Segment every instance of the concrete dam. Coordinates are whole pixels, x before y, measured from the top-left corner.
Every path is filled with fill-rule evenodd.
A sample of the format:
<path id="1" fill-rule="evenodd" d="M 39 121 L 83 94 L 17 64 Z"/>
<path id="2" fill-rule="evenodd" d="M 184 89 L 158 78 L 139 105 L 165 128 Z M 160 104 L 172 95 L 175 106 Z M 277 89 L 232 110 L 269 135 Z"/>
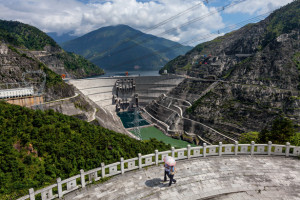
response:
<path id="1" fill-rule="evenodd" d="M 110 129 L 134 136 L 126 130 L 124 128 L 119 117 L 117 116 L 117 112 L 132 110 L 138 106 L 144 119 L 153 124 L 167 135 L 178 139 L 182 139 L 198 145 L 204 143 L 213 144 L 219 141 L 224 141 L 228 143 L 236 142 L 236 138 L 229 137 L 203 124 L 184 117 L 184 112 L 193 103 L 185 100 L 184 96 L 178 96 L 179 84 L 185 79 L 181 76 L 169 75 L 164 76 L 127 76 L 117 77 L 93 78 L 72 80 L 68 81 L 75 86 L 83 95 L 87 97 L 96 104 L 101 112 L 98 120 L 106 119 L 100 125 Z M 209 85 L 215 85 L 219 82 L 215 80 L 209 83 Z M 115 127 L 119 127 L 118 131 Z M 195 95 L 195 100 L 198 98 Z"/>
<path id="2" fill-rule="evenodd" d="M 90 98 L 93 102 L 109 111 L 113 112 L 118 111 L 127 110 L 135 107 L 137 102 L 139 106 L 145 106 L 153 100 L 154 100 L 162 94 L 168 93 L 172 89 L 182 82 L 184 78 L 176 76 L 170 75 L 168 76 L 145 76 L 129 77 L 131 76 L 121 77 L 93 78 L 72 80 L 68 81 L 72 84 L 78 89 L 86 96 Z"/>
<path id="3" fill-rule="evenodd" d="M 160 96 L 169 92 L 185 79 L 182 77 L 171 75 L 164 76 L 129 76 L 92 78 L 68 80 L 69 82 L 76 87 L 79 91 L 81 93 L 88 98 L 98 106 L 102 116 L 98 118 L 102 123 L 100 121 L 100 125 L 106 128 L 129 134 L 123 127 L 120 119 L 117 115 L 117 112 L 132 110 L 138 106 L 142 109 L 144 107 Z M 115 130 L 117 126 L 119 130 Z"/>

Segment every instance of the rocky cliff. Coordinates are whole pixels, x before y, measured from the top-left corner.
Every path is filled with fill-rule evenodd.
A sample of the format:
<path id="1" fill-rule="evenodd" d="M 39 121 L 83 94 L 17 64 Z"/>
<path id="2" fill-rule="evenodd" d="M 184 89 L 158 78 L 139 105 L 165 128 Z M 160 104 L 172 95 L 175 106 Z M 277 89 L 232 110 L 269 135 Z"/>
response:
<path id="1" fill-rule="evenodd" d="M 81 56 L 63 51 L 55 41 L 38 29 L 34 27 L 18 22 L 0 20 L 0 78 L 1 88 L 11 88 L 23 86 L 24 82 L 30 82 L 30 84 L 35 84 L 36 89 L 41 87 L 44 77 L 42 77 L 40 73 L 30 73 L 40 70 L 46 74 L 46 82 L 44 90 L 46 101 L 73 96 L 74 94 L 74 89 L 62 81 L 61 75 L 65 74 L 67 78 L 80 78 L 90 76 L 103 74 L 103 70 L 88 61 Z"/>
<path id="2" fill-rule="evenodd" d="M 180 56 L 168 63 L 162 70 L 167 69 L 170 73 L 184 74 L 196 78 L 186 80 L 171 92 L 168 96 L 189 100 L 193 105 L 187 109 L 184 115 L 187 118 L 197 121 L 222 132 L 233 138 L 238 138 L 240 133 L 252 131 L 259 131 L 265 127 L 269 126 L 274 119 L 278 116 L 284 116 L 293 120 L 295 124 L 300 125 L 300 96 L 299 86 L 300 80 L 300 45 L 299 41 L 300 19 L 300 1 L 295 1 L 288 5 L 277 10 L 264 20 L 255 24 L 250 24 L 238 30 L 217 38 L 211 41 L 198 45 L 184 56 Z M 208 78 L 211 82 L 207 82 Z"/>
<path id="3" fill-rule="evenodd" d="M 26 86 L 25 80 L 31 85 L 35 87 L 35 90 L 39 90 L 41 89 L 44 94 L 45 100 L 46 101 L 67 97 L 74 95 L 74 89 L 70 86 L 66 84 L 62 81 L 61 77 L 49 69 L 46 65 L 31 57 L 26 54 L 22 53 L 12 46 L 5 43 L 0 43 L 0 89 L 7 89 Z M 40 73 L 30 73 L 26 74 L 26 72 L 34 72 L 42 70 L 46 75 L 46 83 L 42 89 L 44 78 Z"/>

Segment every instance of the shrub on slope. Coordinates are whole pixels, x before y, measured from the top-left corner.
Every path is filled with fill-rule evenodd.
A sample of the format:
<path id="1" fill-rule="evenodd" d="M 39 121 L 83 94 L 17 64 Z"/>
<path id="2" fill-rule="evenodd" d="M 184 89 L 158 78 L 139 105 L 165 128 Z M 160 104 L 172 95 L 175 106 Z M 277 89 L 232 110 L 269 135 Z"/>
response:
<path id="1" fill-rule="evenodd" d="M 46 111 L 36 111 L 18 106 L 8 104 L 0 101 L 0 199 L 14 199 L 19 196 L 27 194 L 29 188 L 36 188 L 51 184 L 59 177 L 63 179 L 78 174 L 80 169 L 89 170 L 100 166 L 102 161 L 107 164 L 119 161 L 121 156 L 125 159 L 136 157 L 138 153 L 147 154 L 152 153 L 156 148 L 160 151 L 170 149 L 170 146 L 158 141 L 154 139 L 150 141 L 138 141 L 122 134 L 97 126 L 88 123 L 75 118 L 57 113 L 52 110 Z"/>

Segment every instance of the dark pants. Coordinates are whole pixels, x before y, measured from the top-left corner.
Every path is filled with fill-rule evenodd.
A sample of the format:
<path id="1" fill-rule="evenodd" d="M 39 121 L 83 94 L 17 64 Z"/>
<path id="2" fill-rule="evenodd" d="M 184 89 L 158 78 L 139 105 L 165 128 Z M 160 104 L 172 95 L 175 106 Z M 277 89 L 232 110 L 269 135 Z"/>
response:
<path id="1" fill-rule="evenodd" d="M 170 187 L 173 181 L 175 184 L 176 182 L 175 178 L 174 180 L 174 175 L 171 175 L 169 172 L 165 171 L 164 176 L 164 181 L 167 181 L 167 176 L 168 176 L 170 180 L 169 185 Z"/>

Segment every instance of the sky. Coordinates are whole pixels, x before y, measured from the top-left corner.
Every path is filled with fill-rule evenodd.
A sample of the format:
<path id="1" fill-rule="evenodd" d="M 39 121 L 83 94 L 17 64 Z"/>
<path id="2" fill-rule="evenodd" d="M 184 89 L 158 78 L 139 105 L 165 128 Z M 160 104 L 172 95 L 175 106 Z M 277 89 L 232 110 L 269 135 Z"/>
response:
<path id="1" fill-rule="evenodd" d="M 121 24 L 125 24 L 146 33 L 169 39 L 187 45 L 194 45 L 214 38 L 250 22 L 256 22 L 264 18 L 273 10 L 292 2 L 292 0 L 209 0 L 205 1 L 195 0 L 0 0 L 0 19 L 18 21 L 35 26 L 45 32 L 55 32 L 59 35 L 69 33 L 75 36 L 80 36 L 97 29 L 103 27 Z M 249 21 L 245 21 L 260 15 L 262 16 Z M 160 23 L 167 20 L 167 22 L 160 24 Z M 236 25 L 241 22 L 243 23 Z"/>

